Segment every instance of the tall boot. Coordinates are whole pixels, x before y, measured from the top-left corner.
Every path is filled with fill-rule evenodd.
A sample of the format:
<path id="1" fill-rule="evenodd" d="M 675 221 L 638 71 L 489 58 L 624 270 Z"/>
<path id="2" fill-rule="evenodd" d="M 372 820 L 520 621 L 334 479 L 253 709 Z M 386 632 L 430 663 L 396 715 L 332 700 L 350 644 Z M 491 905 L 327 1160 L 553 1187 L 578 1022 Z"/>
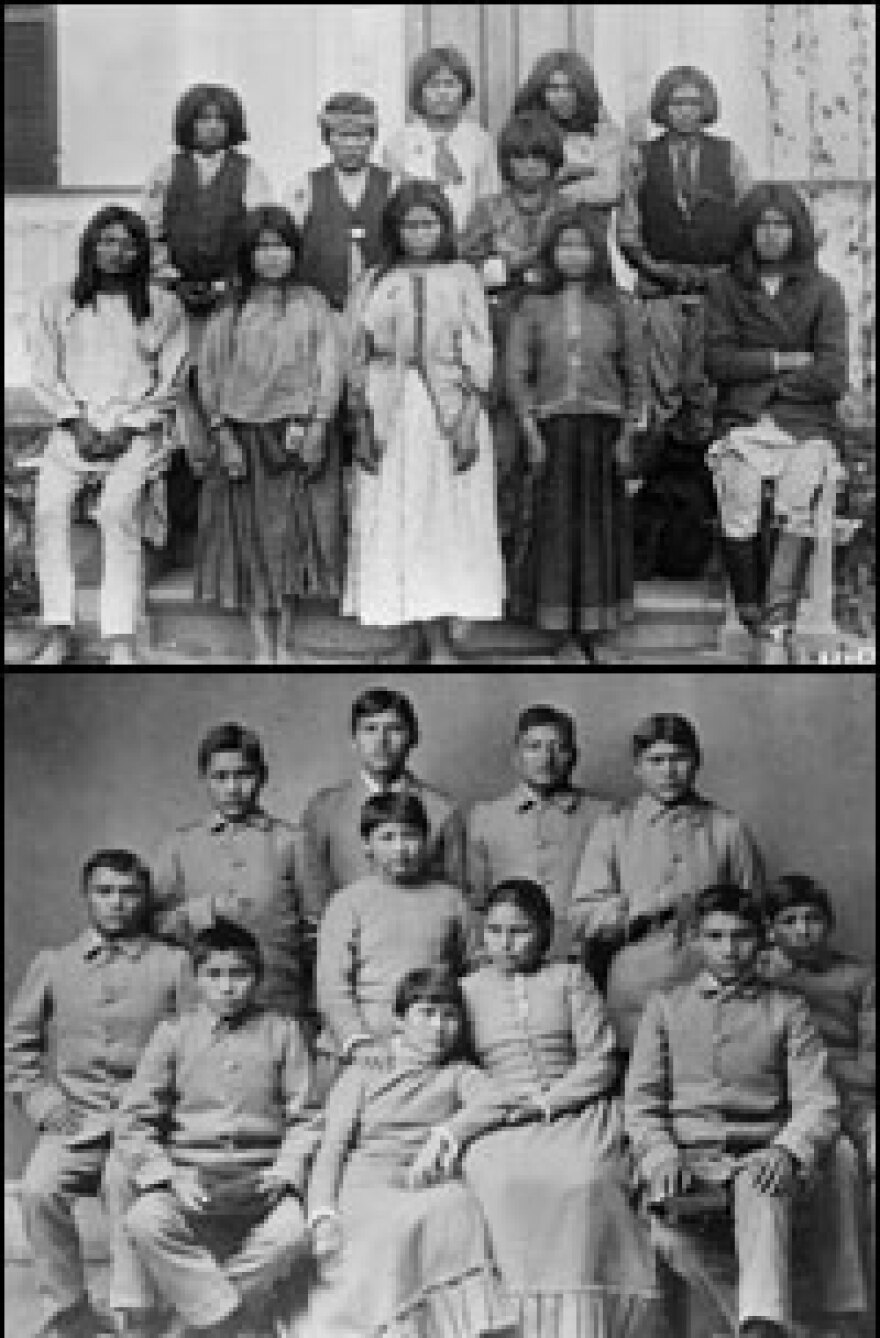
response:
<path id="1" fill-rule="evenodd" d="M 723 536 L 723 556 L 737 611 L 744 626 L 751 632 L 756 630 L 761 620 L 763 575 L 762 548 L 760 535 L 742 540 Z"/>
<path id="2" fill-rule="evenodd" d="M 766 628 L 784 628 L 791 632 L 794 626 L 798 603 L 804 592 L 804 587 L 813 545 L 811 538 L 782 531 L 778 538 L 763 599 L 762 622 Z"/>

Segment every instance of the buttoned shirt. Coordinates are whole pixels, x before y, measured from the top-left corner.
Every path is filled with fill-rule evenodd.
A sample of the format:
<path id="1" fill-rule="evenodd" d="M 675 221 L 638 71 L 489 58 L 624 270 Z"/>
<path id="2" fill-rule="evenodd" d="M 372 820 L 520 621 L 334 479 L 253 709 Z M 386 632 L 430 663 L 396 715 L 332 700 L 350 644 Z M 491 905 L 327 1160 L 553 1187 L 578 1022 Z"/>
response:
<path id="1" fill-rule="evenodd" d="M 765 986 L 755 978 L 724 986 L 705 970 L 693 982 L 650 996 L 643 1014 L 627 1073 L 625 1103 L 626 1127 L 645 1180 L 679 1148 L 717 1150 L 720 1154 L 741 1153 L 772 1144 L 786 1149 L 807 1173 L 839 1130 L 840 1108 L 826 1049 L 803 1001 L 790 993 Z"/>
<path id="2" fill-rule="evenodd" d="M 330 897 L 342 887 L 373 873 L 360 831 L 361 810 L 367 799 L 381 792 L 407 793 L 416 796 L 425 807 L 429 824 L 428 873 L 459 886 L 463 880 L 464 852 L 464 824 L 460 815 L 446 795 L 407 772 L 384 787 L 364 773 L 336 785 L 320 790 L 309 802 L 301 819 L 317 861 L 317 901 L 310 905 L 310 913 L 318 918 Z"/>
<path id="3" fill-rule="evenodd" d="M 482 910 L 491 887 L 505 879 L 519 877 L 539 882 L 552 902 L 555 914 L 554 956 L 565 956 L 571 940 L 568 913 L 573 883 L 589 833 L 599 818 L 612 812 L 612 804 L 589 795 L 582 789 L 571 784 L 544 797 L 524 783 L 494 800 L 476 803 L 468 815 L 466 858 L 469 895 L 473 906 Z"/>
<path id="4" fill-rule="evenodd" d="M 612 815 L 598 820 L 588 840 L 572 891 L 571 916 L 574 926 L 587 937 L 606 926 L 618 927 L 638 916 L 656 914 L 666 909 L 685 906 L 699 891 L 717 882 L 729 882 L 759 894 L 763 885 L 763 864 L 753 836 L 739 818 L 695 793 L 673 806 L 664 805 L 646 793 Z"/>
<path id="5" fill-rule="evenodd" d="M 179 949 L 142 937 L 109 941 L 91 928 L 67 946 L 40 952 L 28 971 L 9 1012 L 6 1031 L 6 1085 L 38 1128 L 50 1112 L 66 1105 L 78 1118 L 79 1128 L 75 1137 L 90 1140 L 108 1133 L 114 1109 L 156 1024 L 179 1010 L 182 995 L 191 985 L 188 957 Z M 54 1035 L 54 1076 L 49 1064 L 51 1031 Z"/>
<path id="6" fill-rule="evenodd" d="M 160 852 L 156 865 L 157 904 L 156 924 L 159 931 L 185 942 L 220 914 L 241 924 L 257 936 L 264 958 L 264 976 L 260 1001 L 281 1011 L 298 1012 L 304 1001 L 307 943 L 306 906 L 314 899 L 315 861 L 309 853 L 307 834 L 302 829 L 256 809 L 241 821 L 228 821 L 217 813 L 178 829 Z"/>
<path id="7" fill-rule="evenodd" d="M 293 1188 L 303 1188 L 306 1163 L 315 1146 L 310 1105 L 313 1072 L 305 1043 L 296 1022 L 256 1008 L 230 1022 L 216 1017 L 204 1006 L 191 1014 L 158 1027 L 121 1102 L 116 1121 L 116 1146 L 141 1189 L 173 1182 L 178 1164 L 212 1171 L 234 1166 L 242 1170 L 274 1165 L 288 1174 Z"/>

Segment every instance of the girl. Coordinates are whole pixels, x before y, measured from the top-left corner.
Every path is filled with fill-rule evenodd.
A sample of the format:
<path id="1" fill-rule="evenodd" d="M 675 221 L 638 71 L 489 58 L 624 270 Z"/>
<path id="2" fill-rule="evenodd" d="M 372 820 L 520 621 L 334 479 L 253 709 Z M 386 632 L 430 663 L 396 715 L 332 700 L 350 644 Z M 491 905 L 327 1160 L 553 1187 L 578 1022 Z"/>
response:
<path id="1" fill-rule="evenodd" d="M 508 392 L 520 419 L 534 469 L 544 468 L 536 506 L 535 579 L 535 616 L 538 627 L 588 636 L 611 629 L 632 616 L 633 585 L 631 515 L 623 477 L 632 466 L 632 439 L 646 399 L 646 377 L 638 317 L 628 299 L 615 289 L 608 256 L 605 224 L 583 205 L 560 211 L 545 230 L 541 254 L 548 278 L 545 293 L 527 295 L 512 320 L 507 353 Z"/>
<path id="2" fill-rule="evenodd" d="M 488 964 L 463 982 L 467 1022 L 474 1055 L 515 1109 L 507 1118 L 514 1126 L 488 1133 L 465 1154 L 464 1173 L 486 1212 L 498 1267 L 519 1303 L 523 1338 L 594 1338 L 630 1334 L 652 1308 L 656 1288 L 650 1240 L 627 1202 L 619 1116 L 611 1097 L 618 1078 L 614 1036 L 598 992 L 580 965 L 545 961 L 555 931 L 552 906 L 539 884 L 521 878 L 498 883 L 488 899 L 484 936 Z"/>
<path id="3" fill-rule="evenodd" d="M 494 138 L 475 122 L 463 118 L 464 109 L 475 93 L 473 76 L 463 56 L 453 46 L 431 48 L 414 62 L 410 78 L 409 105 L 416 118 L 390 139 L 385 149 L 384 165 L 391 171 L 394 185 L 411 178 L 430 179 L 442 189 L 452 209 L 456 228 L 460 230 L 478 199 L 495 196 L 501 187 Z"/>
<path id="4" fill-rule="evenodd" d="M 263 206 L 246 216 L 238 256 L 239 293 L 209 322 L 198 364 L 199 395 L 210 429 L 211 455 L 201 496 L 196 579 L 197 597 L 251 612 L 258 660 L 271 663 L 281 651 L 277 626 L 284 602 L 305 594 L 321 594 L 325 584 L 332 588 L 336 573 L 316 527 L 308 480 L 322 466 L 327 424 L 334 414 L 340 397 L 341 363 L 335 322 L 323 297 L 296 281 L 301 238 L 290 214 L 277 206 Z"/>
<path id="5" fill-rule="evenodd" d="M 453 213 L 441 190 L 430 182 L 410 181 L 398 188 L 386 207 L 383 224 L 390 260 L 370 276 L 355 300 L 350 398 L 358 421 L 354 509 L 344 609 L 367 625 L 399 628 L 406 624 L 429 623 L 435 647 L 448 651 L 448 637 L 465 642 L 469 629 L 448 620 L 493 620 L 502 616 L 503 578 L 496 512 L 493 447 L 483 400 L 492 375 L 492 346 L 487 305 L 479 279 L 472 266 L 453 260 Z"/>
<path id="6" fill-rule="evenodd" d="M 108 206 L 95 214 L 80 239 L 78 273 L 73 283 L 44 293 L 29 335 L 34 392 L 56 422 L 41 461 L 36 492 L 36 560 L 44 624 L 50 633 L 37 662 L 56 665 L 67 657 L 74 618 L 75 585 L 70 533 L 72 500 L 87 481 L 97 479 L 102 487 L 96 517 L 103 539 L 103 574 L 100 599 L 100 637 L 109 643 L 114 664 L 134 661 L 134 638 L 141 597 L 141 550 L 144 527 L 144 489 L 150 479 L 158 477 L 167 458 L 167 439 L 174 408 L 174 383 L 186 357 L 186 335 L 182 309 L 175 297 L 149 284 L 149 239 L 142 219 L 124 207 Z"/>
<path id="7" fill-rule="evenodd" d="M 485 1222 L 475 1197 L 459 1180 L 437 1183 L 436 1166 L 486 1130 L 503 1122 L 508 1106 L 476 1068 L 454 1057 L 463 1012 L 459 983 L 442 970 L 424 968 L 407 973 L 395 989 L 394 1012 L 397 1027 L 391 1067 L 381 1074 L 356 1064 L 346 1072 L 329 1094 L 323 1138 L 313 1166 L 308 1195 L 309 1221 L 323 1278 L 312 1294 L 302 1338 L 346 1338 L 381 1335 L 385 1338 L 478 1338 L 482 1335 L 510 1333 L 511 1314 L 490 1261 Z"/>

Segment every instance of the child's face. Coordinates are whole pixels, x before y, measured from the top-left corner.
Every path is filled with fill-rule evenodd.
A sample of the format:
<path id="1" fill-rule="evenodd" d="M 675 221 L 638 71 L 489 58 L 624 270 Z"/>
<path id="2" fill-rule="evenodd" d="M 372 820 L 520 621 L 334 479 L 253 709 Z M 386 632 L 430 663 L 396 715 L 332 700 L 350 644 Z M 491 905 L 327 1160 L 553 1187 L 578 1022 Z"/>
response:
<path id="1" fill-rule="evenodd" d="M 543 100 L 547 110 L 557 121 L 566 122 L 573 120 L 577 110 L 577 95 L 576 90 L 568 74 L 563 70 L 557 70 L 551 73 L 544 88 Z"/>
<path id="2" fill-rule="evenodd" d="M 102 273 L 113 276 L 127 273 L 132 269 L 137 257 L 137 242 L 123 222 L 114 222 L 102 228 L 95 241 L 95 258 L 97 267 Z"/>
<path id="3" fill-rule="evenodd" d="M 365 840 L 368 856 L 374 868 L 387 879 L 396 883 L 406 884 L 418 879 L 423 867 L 426 845 L 425 837 L 420 828 L 396 821 L 388 821 L 379 824 Z"/>
<path id="4" fill-rule="evenodd" d="M 422 86 L 422 105 L 423 113 L 430 118 L 449 118 L 460 112 L 464 102 L 464 89 L 461 82 L 452 70 L 447 67 L 439 67 Z"/>
<path id="5" fill-rule="evenodd" d="M 697 769 L 697 761 L 691 753 L 678 745 L 657 741 L 641 751 L 635 763 L 635 774 L 647 793 L 664 805 L 672 805 L 686 796 L 692 788 Z"/>
<path id="6" fill-rule="evenodd" d="M 540 154 L 532 153 L 527 153 L 520 156 L 511 156 L 509 163 L 510 172 L 514 185 L 524 189 L 545 185 L 551 179 L 552 171 L 550 162 Z"/>
<path id="7" fill-rule="evenodd" d="M 724 912 L 714 911 L 703 916 L 699 924 L 694 945 L 703 966 L 723 984 L 730 984 L 750 974 L 756 960 L 760 945 L 760 938 L 757 930 L 750 920 Z"/>
<path id="8" fill-rule="evenodd" d="M 268 282 L 280 283 L 292 273 L 295 258 L 293 252 L 281 236 L 273 230 L 267 229 L 260 233 L 253 251 L 253 269 L 257 277 Z"/>
<path id="9" fill-rule="evenodd" d="M 519 737 L 516 744 L 515 761 L 518 774 L 530 787 L 540 792 L 551 791 L 568 780 L 574 761 L 573 754 L 559 729 L 551 724 L 529 726 Z"/>
<path id="10" fill-rule="evenodd" d="M 239 751 L 218 751 L 211 756 L 208 762 L 205 780 L 212 807 L 227 820 L 241 819 L 254 809 L 261 786 L 260 775 L 251 762 Z"/>
<path id="11" fill-rule="evenodd" d="M 206 153 L 213 153 L 225 147 L 228 136 L 228 128 L 226 120 L 220 107 L 214 103 L 206 103 L 197 114 L 193 123 L 193 141 L 197 149 Z"/>
<path id="12" fill-rule="evenodd" d="M 507 902 L 498 902 L 489 909 L 484 925 L 484 946 L 493 964 L 507 974 L 531 968 L 537 962 L 539 945 L 539 931 L 533 920 L 515 904 Z"/>
<path id="13" fill-rule="evenodd" d="M 789 958 L 796 963 L 812 961 L 821 956 L 830 934 L 830 925 L 819 907 L 809 904 L 787 906 L 776 915 L 772 923 L 772 934 L 776 943 Z"/>
<path id="14" fill-rule="evenodd" d="M 370 159 L 374 136 L 369 131 L 337 130 L 328 132 L 327 145 L 336 166 L 343 172 L 355 172 L 364 168 Z"/>
<path id="15" fill-rule="evenodd" d="M 442 237 L 443 223 L 433 209 L 427 206 L 415 205 L 407 212 L 401 224 L 401 245 L 405 255 L 414 260 L 428 260 L 434 255 Z"/>
<path id="16" fill-rule="evenodd" d="M 433 1061 L 441 1060 L 452 1052 L 457 1041 L 461 1023 L 458 1009 L 451 1003 L 443 1001 L 417 1000 L 409 1006 L 403 1021 L 403 1036 L 408 1045 L 426 1060 Z"/>
<path id="17" fill-rule="evenodd" d="M 595 263 L 595 253 L 586 236 L 578 227 L 563 228 L 557 239 L 554 254 L 556 266 L 563 279 L 580 280 L 589 275 Z"/>
<path id="18" fill-rule="evenodd" d="M 755 227 L 754 236 L 755 250 L 759 260 L 766 264 L 781 263 L 786 259 L 791 248 L 793 236 L 792 224 L 785 213 L 776 209 L 765 209 Z"/>
<path id="19" fill-rule="evenodd" d="M 354 734 L 354 746 L 364 768 L 369 774 L 379 777 L 394 777 L 403 771 L 411 745 L 409 729 L 406 723 L 396 711 L 388 710 L 362 717 L 357 723 Z"/>
<path id="20" fill-rule="evenodd" d="M 225 1019 L 237 1017 L 247 1010 L 253 1001 L 258 985 L 257 976 L 250 961 L 236 951 L 215 951 L 210 953 L 197 970 L 196 980 L 201 996 L 208 1008 L 214 1015 Z"/>
<path id="21" fill-rule="evenodd" d="M 681 84 L 672 91 L 668 104 L 668 118 L 671 130 L 683 135 L 696 133 L 702 126 L 703 101 L 700 89 L 693 84 Z"/>
<path id="22" fill-rule="evenodd" d="M 105 938 L 112 939 L 129 937 L 139 932 L 144 923 L 147 901 L 147 894 L 143 886 L 132 874 L 98 866 L 91 871 L 86 890 L 86 897 L 89 919 L 97 931 Z"/>

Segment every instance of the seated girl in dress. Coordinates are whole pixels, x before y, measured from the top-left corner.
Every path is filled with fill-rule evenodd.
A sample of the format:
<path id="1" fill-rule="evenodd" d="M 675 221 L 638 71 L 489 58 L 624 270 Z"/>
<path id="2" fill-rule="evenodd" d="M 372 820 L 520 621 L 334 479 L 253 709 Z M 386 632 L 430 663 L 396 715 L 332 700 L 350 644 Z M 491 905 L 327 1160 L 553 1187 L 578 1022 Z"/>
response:
<path id="1" fill-rule="evenodd" d="M 423 1338 L 474 1338 L 511 1332 L 512 1315 L 491 1262 L 485 1220 L 474 1194 L 458 1179 L 437 1183 L 435 1169 L 440 1152 L 448 1157 L 503 1121 L 508 1105 L 476 1067 L 454 1056 L 463 1017 L 459 982 L 442 969 L 424 968 L 407 973 L 395 990 L 394 1011 L 397 1027 L 391 1067 L 382 1073 L 357 1064 L 347 1070 L 329 1094 L 322 1141 L 313 1165 L 308 1194 L 309 1223 L 321 1277 L 310 1298 L 308 1314 L 295 1331 L 304 1338 Z"/>
<path id="2" fill-rule="evenodd" d="M 323 296 L 297 281 L 301 237 L 290 214 L 276 206 L 263 206 L 247 214 L 238 256 L 239 289 L 234 300 L 211 317 L 198 360 L 199 397 L 209 424 L 210 455 L 201 496 L 196 569 L 196 596 L 251 615 L 259 662 L 270 662 L 283 653 L 286 632 L 279 637 L 280 614 L 296 596 L 319 594 L 336 579 L 326 567 L 309 494 L 309 477 L 321 468 L 328 424 L 336 412 L 341 390 L 341 360 L 336 322 Z"/>
<path id="3" fill-rule="evenodd" d="M 553 909 L 540 885 L 524 878 L 499 883 L 489 897 L 483 936 L 489 963 L 462 982 L 469 1041 L 474 1055 L 515 1109 L 507 1128 L 489 1132 L 466 1152 L 462 1171 L 485 1210 L 497 1265 L 519 1304 L 523 1338 L 615 1338 L 642 1331 L 656 1309 L 654 1263 L 648 1236 L 628 1203 L 620 1114 L 612 1095 L 619 1078 L 615 1038 L 599 993 L 580 964 L 545 961 L 554 933 Z"/>
<path id="4" fill-rule="evenodd" d="M 389 260 L 367 277 L 353 300 L 353 350 L 348 395 L 358 422 L 352 530 L 343 610 L 366 625 L 398 630 L 397 641 L 418 635 L 413 625 L 423 625 L 436 650 L 449 655 L 451 642 L 466 648 L 471 623 L 501 619 L 503 575 L 496 509 L 494 453 L 484 401 L 492 375 L 493 353 L 487 304 L 478 275 L 470 265 L 454 260 L 452 210 L 440 188 L 428 181 L 409 181 L 399 187 L 386 206 L 383 223 Z"/>

